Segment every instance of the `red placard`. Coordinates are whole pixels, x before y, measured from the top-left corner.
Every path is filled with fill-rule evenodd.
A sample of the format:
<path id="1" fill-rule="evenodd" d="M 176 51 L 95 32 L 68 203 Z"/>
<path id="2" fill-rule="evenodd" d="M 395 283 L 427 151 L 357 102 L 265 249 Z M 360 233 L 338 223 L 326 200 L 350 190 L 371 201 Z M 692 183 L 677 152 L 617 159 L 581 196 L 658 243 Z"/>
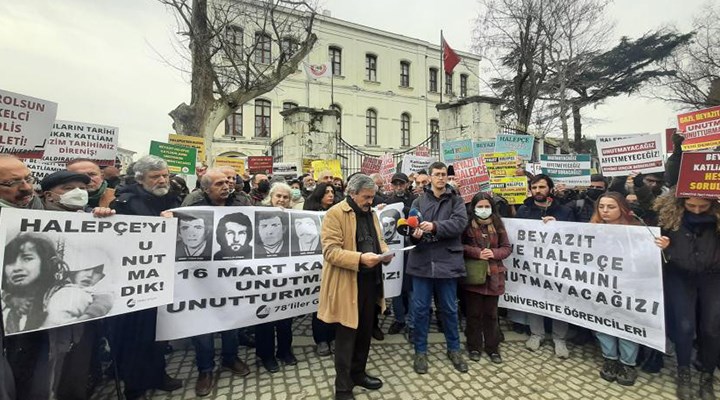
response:
<path id="1" fill-rule="evenodd" d="M 672 136 L 677 132 L 677 128 L 666 128 L 665 132 L 666 152 L 667 153 L 672 153 L 674 149 L 674 144 L 672 140 Z"/>
<path id="2" fill-rule="evenodd" d="M 382 160 L 376 157 L 365 157 L 362 162 L 361 169 L 361 173 L 368 175 L 375 173 L 379 173 L 381 168 Z"/>
<path id="3" fill-rule="evenodd" d="M 248 170 L 250 174 L 262 173 L 265 174 L 272 174 L 273 168 L 273 156 L 248 156 Z"/>
<path id="4" fill-rule="evenodd" d="M 678 182 L 676 186 L 676 197 L 696 197 L 720 199 L 720 152 L 685 152 L 682 156 L 681 164 Z"/>

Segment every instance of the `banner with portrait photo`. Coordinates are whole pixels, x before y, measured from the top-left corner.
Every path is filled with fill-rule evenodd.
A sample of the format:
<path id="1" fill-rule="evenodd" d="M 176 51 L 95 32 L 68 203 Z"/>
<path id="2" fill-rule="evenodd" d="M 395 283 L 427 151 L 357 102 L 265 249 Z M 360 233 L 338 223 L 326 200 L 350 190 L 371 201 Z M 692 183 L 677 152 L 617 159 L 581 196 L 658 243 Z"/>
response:
<path id="1" fill-rule="evenodd" d="M 176 222 L 171 219 L 155 217 L 115 216 L 98 219 L 87 213 L 44 211 L 4 208 L 0 216 L 0 240 L 2 244 L 3 274 L 0 290 L 2 294 L 2 315 L 6 334 L 11 335 L 52 328 L 165 305 L 172 302 L 174 273 L 173 244 L 176 233 Z"/>
<path id="2" fill-rule="evenodd" d="M 323 260 L 320 234 L 324 212 L 294 210 L 266 207 L 186 207 L 172 210 L 177 220 L 175 297 L 172 304 L 159 308 L 156 340 L 171 340 L 254 325 L 311 313 L 317 310 L 317 306 Z M 386 277 L 402 280 L 401 273 L 388 275 L 388 271 L 396 272 L 397 267 L 392 263 L 384 268 Z M 389 237 L 394 238 L 396 234 L 388 232 Z"/>
<path id="3" fill-rule="evenodd" d="M 384 284 L 384 294 L 385 298 L 397 297 L 401 294 L 403 277 L 404 252 L 396 250 L 402 249 L 405 245 L 404 237 L 397 232 L 397 222 L 402 216 L 404 204 L 402 203 L 387 204 L 382 210 L 374 210 L 377 216 L 382 229 L 385 241 L 391 251 L 396 251 L 395 256 L 389 264 L 383 266 Z"/>
<path id="4" fill-rule="evenodd" d="M 504 221 L 513 251 L 503 264 L 507 267 L 506 293 L 500 297 L 500 306 L 549 317 L 645 345 L 663 351 L 665 347 L 665 337 L 662 265 L 660 250 L 654 243 L 654 238 L 660 234 L 659 228 L 638 226 L 599 224 L 582 224 L 554 221 L 545 224 L 541 221 L 507 218 Z"/>

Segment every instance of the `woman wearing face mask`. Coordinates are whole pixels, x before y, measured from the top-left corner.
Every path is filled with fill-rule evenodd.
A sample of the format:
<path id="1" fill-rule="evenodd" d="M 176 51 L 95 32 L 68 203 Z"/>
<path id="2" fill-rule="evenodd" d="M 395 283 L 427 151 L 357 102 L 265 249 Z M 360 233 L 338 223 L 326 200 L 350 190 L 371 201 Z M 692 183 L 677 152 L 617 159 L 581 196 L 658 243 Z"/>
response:
<path id="1" fill-rule="evenodd" d="M 331 355 L 334 347 L 335 329 L 333 325 L 325 323 L 317 318 L 317 313 L 312 313 L 312 327 L 313 337 L 316 344 L 316 354 L 322 357 Z M 303 205 L 303 210 L 318 211 L 327 211 L 335 202 L 335 191 L 333 186 L 326 183 L 321 183 L 316 186 L 314 191 L 308 196 Z"/>
<path id="2" fill-rule="evenodd" d="M 488 262 L 488 277 L 483 285 L 463 285 L 463 294 L 465 298 L 467 318 L 467 323 L 465 332 L 470 360 L 479 361 L 483 350 L 487 353 L 493 363 L 502 363 L 502 358 L 499 352 L 498 303 L 499 296 L 505 293 L 505 269 L 501 261 L 509 256 L 511 249 L 507 233 L 501 218 L 495 209 L 491 193 L 480 192 L 475 195 L 469 205 L 469 223 L 462 237 L 465 258 L 484 260 Z"/>
<path id="3" fill-rule="evenodd" d="M 637 378 L 637 372 L 635 368 L 640 345 L 625 339 L 615 337 L 604 333 L 596 332 L 603 356 L 604 362 L 599 374 L 604 379 L 610 382 L 616 381 L 622 386 L 633 386 Z M 633 216 L 629 203 L 622 194 L 615 192 L 609 192 L 600 196 L 595 203 L 595 211 L 589 223 L 604 224 L 635 225 L 641 224 Z M 656 245 L 662 248 L 666 247 L 669 242 L 668 237 L 661 237 L 656 240 Z"/>
<path id="4" fill-rule="evenodd" d="M 301 184 L 299 180 L 295 179 L 290 182 L 291 192 L 291 199 L 293 203 L 293 209 L 303 210 L 303 208 L 305 199 L 302 194 Z"/>
<path id="5" fill-rule="evenodd" d="M 667 262 L 664 266 L 664 287 L 666 299 L 665 303 L 673 317 L 667 321 L 668 332 L 675 343 L 678 367 L 677 386 L 677 399 L 692 399 L 690 360 L 693 348 L 693 338 L 698 337 L 697 358 L 700 364 L 699 397 L 704 400 L 715 399 L 713 384 L 713 375 L 720 353 L 720 303 L 718 295 L 720 291 L 720 205 L 716 200 L 696 197 L 684 198 L 676 198 L 670 193 L 658 197 L 654 204 L 654 210 L 658 213 L 659 225 L 669 240 L 665 253 Z"/>

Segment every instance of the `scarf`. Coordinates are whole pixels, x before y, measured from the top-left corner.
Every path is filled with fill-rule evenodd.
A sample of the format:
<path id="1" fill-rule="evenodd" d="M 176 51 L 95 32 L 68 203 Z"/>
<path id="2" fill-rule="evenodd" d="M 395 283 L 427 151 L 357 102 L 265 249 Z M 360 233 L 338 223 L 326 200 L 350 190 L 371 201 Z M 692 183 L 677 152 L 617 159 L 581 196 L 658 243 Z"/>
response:
<path id="1" fill-rule="evenodd" d="M 705 225 L 714 225 L 718 222 L 715 216 L 710 214 L 696 214 L 686 211 L 683 215 L 682 221 L 682 225 L 692 232 L 697 233 L 704 228 Z"/>
<path id="2" fill-rule="evenodd" d="M 104 179 L 101 185 L 98 189 L 98 190 L 92 193 L 88 192 L 88 204 L 97 204 L 104 193 L 108 186 L 107 180 L 106 182 Z"/>

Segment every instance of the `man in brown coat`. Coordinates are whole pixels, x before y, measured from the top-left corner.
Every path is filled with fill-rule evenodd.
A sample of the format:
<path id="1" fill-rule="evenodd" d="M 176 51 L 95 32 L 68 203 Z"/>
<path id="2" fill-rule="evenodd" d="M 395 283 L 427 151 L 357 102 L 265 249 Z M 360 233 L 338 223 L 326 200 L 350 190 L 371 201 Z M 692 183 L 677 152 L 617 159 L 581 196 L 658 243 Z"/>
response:
<path id="1" fill-rule="evenodd" d="M 371 177 L 358 173 L 348 181 L 348 198 L 332 207 L 325 216 L 321 233 L 324 261 L 318 311 L 318 318 L 328 323 L 339 323 L 336 333 L 335 362 L 336 375 L 335 386 L 335 399 L 354 399 L 352 388 L 357 385 L 373 390 L 382 388 L 382 381 L 365 373 L 369 351 L 376 303 L 384 309 L 382 268 L 380 263 L 389 263 L 394 254 L 382 255 L 388 251 L 379 223 L 371 208 L 377 188 Z"/>

